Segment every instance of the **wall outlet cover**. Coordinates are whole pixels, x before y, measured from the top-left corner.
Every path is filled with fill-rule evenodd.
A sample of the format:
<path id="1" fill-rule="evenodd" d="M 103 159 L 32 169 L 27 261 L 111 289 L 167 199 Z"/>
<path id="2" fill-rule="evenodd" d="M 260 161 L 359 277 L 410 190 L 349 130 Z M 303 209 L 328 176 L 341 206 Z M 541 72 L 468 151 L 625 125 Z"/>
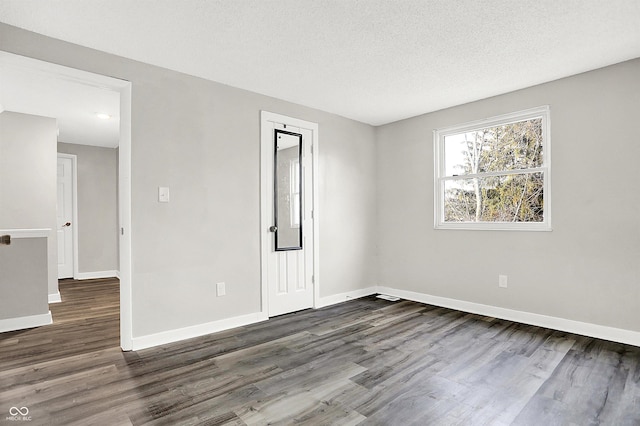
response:
<path id="1" fill-rule="evenodd" d="M 507 275 L 499 275 L 499 284 L 498 282 L 499 287 L 503 288 L 507 288 L 508 286 L 508 279 Z"/>
<path id="2" fill-rule="evenodd" d="M 158 190 L 158 201 L 164 203 L 168 203 L 169 201 L 169 188 L 167 187 L 159 187 Z"/>
<path id="3" fill-rule="evenodd" d="M 216 292 L 218 297 L 226 295 L 226 287 L 225 282 L 220 282 L 216 284 Z"/>

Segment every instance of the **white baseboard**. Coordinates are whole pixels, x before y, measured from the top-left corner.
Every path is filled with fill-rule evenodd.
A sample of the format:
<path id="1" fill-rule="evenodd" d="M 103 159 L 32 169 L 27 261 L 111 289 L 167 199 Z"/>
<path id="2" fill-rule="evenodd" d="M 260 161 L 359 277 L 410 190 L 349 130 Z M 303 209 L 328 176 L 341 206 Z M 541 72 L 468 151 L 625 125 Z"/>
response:
<path id="1" fill-rule="evenodd" d="M 316 308 L 320 308 L 340 303 L 378 293 L 376 286 L 372 286 L 364 289 L 360 289 L 343 293 L 333 295 L 320 298 L 319 302 L 315 306 Z"/>
<path id="2" fill-rule="evenodd" d="M 201 336 L 226 330 L 259 322 L 263 321 L 268 319 L 267 315 L 260 312 L 256 313 L 229 318 L 202 324 L 167 331 L 154 334 L 137 337 L 132 337 L 132 350 L 139 350 L 148 348 L 159 345 L 166 344 Z"/>
<path id="3" fill-rule="evenodd" d="M 6 319 L 0 319 L 0 332 L 5 332 L 18 330 L 32 328 L 52 324 L 52 316 L 50 311 L 45 314 L 41 314 L 22 317 Z"/>
<path id="4" fill-rule="evenodd" d="M 532 313 L 442 297 L 382 286 L 370 287 L 320 298 L 316 308 L 320 308 L 379 293 L 427 304 L 461 311 L 486 316 L 537 326 L 636 346 L 640 346 L 640 332 L 622 329 Z M 235 317 L 139 337 L 133 337 L 132 342 L 132 350 L 139 350 L 159 345 L 166 344 L 268 320 L 267 313 L 259 312 Z"/>
<path id="5" fill-rule="evenodd" d="M 105 278 L 111 278 L 119 276 L 119 272 L 115 270 L 108 270 L 106 271 L 82 272 L 78 272 L 74 279 L 79 280 L 96 279 Z"/>
<path id="6" fill-rule="evenodd" d="M 377 286 L 377 292 L 394 296 L 404 299 L 481 315 L 493 317 L 531 325 L 612 341 L 636 346 L 640 346 L 640 332 L 572 320 L 498 307 L 442 297 L 381 286 Z"/>
<path id="7" fill-rule="evenodd" d="M 269 316 L 265 313 L 259 312 L 257 313 L 240 316 L 187 327 L 133 338 L 132 341 L 132 350 L 139 350 L 201 336 L 251 324 L 267 320 Z M 365 289 L 361 289 L 321 298 L 316 308 L 324 307 L 354 299 L 367 296 L 376 293 L 376 287 L 374 286 Z"/>
<path id="8" fill-rule="evenodd" d="M 120 279 L 120 271 L 118 270 L 116 271 L 115 272 L 115 277 L 119 279 Z"/>
<path id="9" fill-rule="evenodd" d="M 57 293 L 51 294 L 48 295 L 48 302 L 49 304 L 54 303 L 58 303 L 62 302 L 61 297 L 59 290 Z"/>

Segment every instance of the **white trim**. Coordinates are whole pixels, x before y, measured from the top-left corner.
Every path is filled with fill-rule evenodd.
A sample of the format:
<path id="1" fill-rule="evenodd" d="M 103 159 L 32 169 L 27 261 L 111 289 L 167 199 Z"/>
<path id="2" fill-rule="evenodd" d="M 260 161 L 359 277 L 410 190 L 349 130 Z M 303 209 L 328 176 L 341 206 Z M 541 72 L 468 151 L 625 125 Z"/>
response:
<path id="1" fill-rule="evenodd" d="M 540 232 L 550 232 L 554 230 L 550 226 L 543 222 L 447 222 L 436 226 L 435 229 L 442 230 L 476 230 L 499 231 Z"/>
<path id="2" fill-rule="evenodd" d="M 458 180 L 462 177 L 466 179 L 480 178 L 487 177 L 498 177 L 508 175 L 519 175 L 539 173 L 543 173 L 547 171 L 545 167 L 533 167 L 531 168 L 514 170 L 494 172 L 486 172 L 474 174 L 475 173 L 466 174 L 463 176 L 454 175 L 452 176 L 444 176 L 440 178 L 441 181 Z"/>
<path id="3" fill-rule="evenodd" d="M 443 136 L 465 132 L 469 132 L 497 125 L 508 124 L 526 120 L 531 118 L 535 118 L 550 111 L 549 105 L 545 105 L 508 113 L 495 116 L 472 121 L 452 126 L 448 126 L 442 130 L 436 129 Z"/>
<path id="4" fill-rule="evenodd" d="M 443 128 L 433 130 L 434 167 L 434 229 L 441 230 L 473 230 L 552 231 L 551 216 L 551 121 L 549 104 L 537 107 Z M 444 182 L 448 180 L 470 179 L 477 177 L 502 176 L 516 174 L 526 174 L 535 172 L 544 173 L 543 188 L 543 195 L 544 209 L 542 222 L 444 222 Z M 444 140 L 446 136 L 465 132 L 469 132 L 489 127 L 522 121 L 542 117 L 543 153 L 543 166 L 539 167 L 519 170 L 511 170 L 500 172 L 492 172 L 455 176 L 446 176 L 444 171 L 445 157 Z"/>
<path id="5" fill-rule="evenodd" d="M 39 228 L 37 229 L 0 229 L 0 234 L 5 235 L 7 234 L 11 236 L 12 239 L 31 238 L 49 238 L 51 234 L 51 228 Z"/>
<path id="6" fill-rule="evenodd" d="M 48 303 L 50 304 L 54 303 L 58 303 L 62 302 L 61 295 L 59 291 L 58 292 L 51 294 L 48 295 Z"/>
<path id="7" fill-rule="evenodd" d="M 45 314 L 40 314 L 21 317 L 5 319 L 0 319 L 0 333 L 5 332 L 18 330 L 37 327 L 52 324 L 52 316 L 50 310 Z"/>
<path id="8" fill-rule="evenodd" d="M 313 140 L 311 149 L 312 157 L 312 173 L 313 179 L 312 183 L 313 189 L 313 208 L 312 212 L 313 226 L 313 251 L 314 249 L 313 262 L 314 308 L 320 301 L 320 282 L 321 282 L 319 253 L 320 253 L 320 234 L 319 225 L 320 221 L 319 192 L 320 171 L 319 164 L 319 126 L 315 123 L 311 124 L 315 124 L 313 131 Z"/>
<path id="9" fill-rule="evenodd" d="M 132 350 L 139 350 L 192 338 L 252 324 L 267 320 L 267 316 L 258 311 L 257 313 L 249 314 L 186 327 L 138 337 L 132 338 Z"/>
<path id="10" fill-rule="evenodd" d="M 320 298 L 319 302 L 315 308 L 320 308 L 333 305 L 360 298 L 379 293 L 376 286 L 366 288 L 350 291 Z"/>
<path id="11" fill-rule="evenodd" d="M 115 273 L 115 277 L 119 279 L 120 279 L 120 274 L 119 270 L 116 270 Z"/>
<path id="12" fill-rule="evenodd" d="M 320 298 L 317 308 L 324 307 L 375 294 L 386 294 L 403 299 L 480 315 L 503 319 L 516 322 L 627 344 L 640 346 L 640 332 L 616 328 L 527 312 L 453 299 L 383 286 L 372 286 L 367 288 L 350 291 Z M 132 338 L 132 350 L 139 350 L 152 347 L 219 332 L 268 320 L 267 314 L 261 312 L 234 317 L 144 336 Z"/>
<path id="13" fill-rule="evenodd" d="M 132 263 L 131 182 L 132 121 L 131 117 L 132 107 L 132 85 L 129 81 L 120 90 L 120 130 L 119 153 L 119 230 L 119 251 L 120 255 L 119 264 L 120 294 L 120 336 L 121 348 L 126 351 L 133 349 L 133 313 L 132 288 L 133 284 Z"/>
<path id="14" fill-rule="evenodd" d="M 640 346 L 640 332 L 561 318 L 493 306 L 436 296 L 410 291 L 396 289 L 378 285 L 377 292 L 391 295 L 404 299 L 481 315 L 537 326 L 621 343 Z"/>
<path id="15" fill-rule="evenodd" d="M 108 270 L 106 271 L 80 272 L 76 274 L 76 279 L 79 280 L 97 279 L 104 278 L 111 278 L 116 277 L 120 274 L 115 270 Z"/>
<path id="16" fill-rule="evenodd" d="M 266 264 L 269 251 L 268 229 L 270 225 L 268 218 L 267 185 L 271 184 L 264 165 L 271 160 L 271 150 L 267 148 L 271 135 L 267 130 L 267 122 L 281 123 L 293 127 L 297 127 L 310 130 L 312 134 L 311 150 L 312 156 L 312 184 L 313 188 L 312 201 L 313 235 L 313 277 L 314 295 L 313 308 L 318 307 L 320 298 L 319 293 L 320 284 L 319 261 L 319 175 L 318 159 L 319 155 L 319 127 L 317 123 L 302 120 L 262 110 L 261 112 L 260 131 L 260 227 L 261 253 L 261 312 L 268 317 L 268 280 Z"/>
<path id="17" fill-rule="evenodd" d="M 71 226 L 73 246 L 72 250 L 73 252 L 73 278 L 77 279 L 79 273 L 78 248 L 78 228 L 79 224 L 78 217 L 78 206 L 77 202 L 78 198 L 77 191 L 77 155 L 73 154 L 57 153 L 57 157 L 70 159 L 72 164 L 72 219 L 73 225 Z"/>

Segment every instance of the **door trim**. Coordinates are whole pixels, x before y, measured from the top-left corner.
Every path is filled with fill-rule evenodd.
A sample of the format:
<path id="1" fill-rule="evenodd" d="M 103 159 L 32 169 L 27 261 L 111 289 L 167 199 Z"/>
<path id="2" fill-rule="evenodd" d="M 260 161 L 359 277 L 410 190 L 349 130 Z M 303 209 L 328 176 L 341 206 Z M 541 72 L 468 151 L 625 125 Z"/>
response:
<path id="1" fill-rule="evenodd" d="M 261 268 L 261 315 L 264 319 L 268 319 L 268 285 L 267 262 L 270 246 L 270 233 L 268 229 L 270 225 L 268 218 L 269 212 L 269 203 L 267 199 L 267 187 L 274 185 L 267 173 L 267 164 L 273 161 L 273 150 L 271 146 L 272 133 L 268 126 L 269 122 L 286 124 L 288 126 L 303 128 L 311 131 L 312 137 L 312 190 L 313 230 L 313 307 L 317 308 L 319 304 L 320 275 L 319 270 L 319 235 L 318 170 L 319 136 L 317 123 L 307 121 L 262 110 L 261 114 L 260 135 L 260 220 Z"/>
<path id="2" fill-rule="evenodd" d="M 65 158 L 71 160 L 72 170 L 72 220 L 73 225 L 71 225 L 73 249 L 73 279 L 78 279 L 79 273 L 78 256 L 78 235 L 79 233 L 77 229 L 78 225 L 77 188 L 77 155 L 62 153 L 57 153 L 57 158 Z"/>
<path id="3" fill-rule="evenodd" d="M 132 266 L 132 192 L 131 183 L 132 163 L 131 159 L 132 141 L 132 82 L 113 79 L 116 84 L 111 88 L 120 92 L 120 131 L 118 171 L 119 196 L 118 200 L 119 208 L 119 255 L 120 305 L 120 335 L 121 349 L 125 351 L 133 350 L 133 302 L 132 289 L 133 285 Z"/>

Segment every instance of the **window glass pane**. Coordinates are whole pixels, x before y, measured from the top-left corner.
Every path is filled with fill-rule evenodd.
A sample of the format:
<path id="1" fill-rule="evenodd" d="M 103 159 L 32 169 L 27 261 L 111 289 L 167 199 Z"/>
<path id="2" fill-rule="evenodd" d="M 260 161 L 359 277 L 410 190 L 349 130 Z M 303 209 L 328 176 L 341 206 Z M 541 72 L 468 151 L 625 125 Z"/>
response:
<path id="1" fill-rule="evenodd" d="M 483 129 L 475 131 L 445 136 L 444 140 L 445 176 L 450 176 L 516 170 L 520 170 L 543 166 L 542 118 L 537 118 Z"/>
<path id="2" fill-rule="evenodd" d="M 543 222 L 543 173 L 514 174 L 492 177 L 470 178 L 463 178 L 444 181 L 444 204 L 445 222 Z"/>

